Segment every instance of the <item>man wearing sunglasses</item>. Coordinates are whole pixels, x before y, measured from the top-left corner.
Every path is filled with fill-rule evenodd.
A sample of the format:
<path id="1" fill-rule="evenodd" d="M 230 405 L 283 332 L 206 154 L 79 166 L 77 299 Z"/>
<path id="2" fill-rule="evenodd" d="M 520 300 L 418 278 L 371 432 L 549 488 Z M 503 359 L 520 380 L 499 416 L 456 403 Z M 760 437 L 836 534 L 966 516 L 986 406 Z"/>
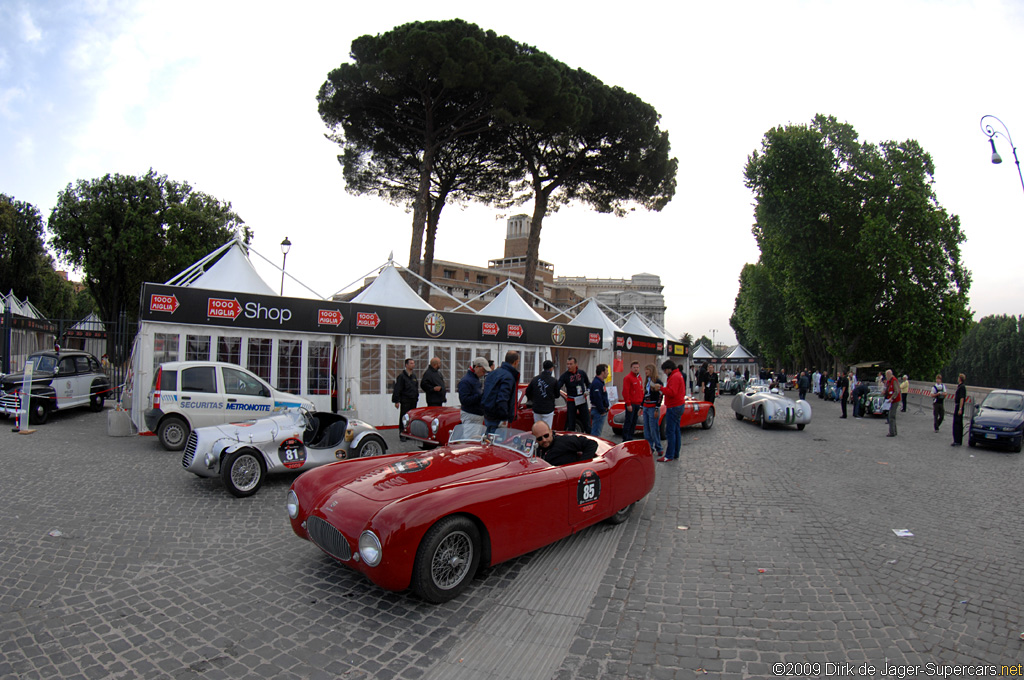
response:
<path id="1" fill-rule="evenodd" d="M 532 432 L 536 440 L 537 456 L 554 466 L 558 466 L 595 458 L 598 445 L 596 441 L 587 437 L 567 434 L 561 434 L 555 435 L 545 421 L 537 421 L 532 428 Z"/>

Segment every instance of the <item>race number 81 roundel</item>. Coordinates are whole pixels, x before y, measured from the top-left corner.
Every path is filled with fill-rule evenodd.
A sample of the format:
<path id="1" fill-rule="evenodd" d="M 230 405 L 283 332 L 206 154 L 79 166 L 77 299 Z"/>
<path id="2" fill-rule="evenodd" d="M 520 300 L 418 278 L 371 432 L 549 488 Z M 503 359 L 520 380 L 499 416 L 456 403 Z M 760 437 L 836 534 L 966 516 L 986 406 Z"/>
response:
<path id="1" fill-rule="evenodd" d="M 306 461 L 306 451 L 305 447 L 300 439 L 292 437 L 285 440 L 280 444 L 278 453 L 281 463 L 288 469 L 297 469 L 303 466 Z"/>
<path id="2" fill-rule="evenodd" d="M 588 469 L 583 471 L 578 481 L 577 494 L 578 505 L 583 506 L 591 504 L 597 501 L 600 495 L 600 489 L 601 483 L 600 478 L 594 470 Z"/>

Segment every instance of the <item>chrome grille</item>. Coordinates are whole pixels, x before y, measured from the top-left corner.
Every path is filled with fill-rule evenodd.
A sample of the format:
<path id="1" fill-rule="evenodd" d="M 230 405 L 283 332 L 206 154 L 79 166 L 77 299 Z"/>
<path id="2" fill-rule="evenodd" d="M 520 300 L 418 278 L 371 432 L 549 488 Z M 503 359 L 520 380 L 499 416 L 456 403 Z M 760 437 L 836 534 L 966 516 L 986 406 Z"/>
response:
<path id="1" fill-rule="evenodd" d="M 409 434 L 415 437 L 428 438 L 429 436 L 429 427 L 427 423 L 421 420 L 413 420 L 410 425 Z"/>
<path id="2" fill-rule="evenodd" d="M 324 551 L 338 560 L 347 561 L 351 559 L 350 545 L 344 535 L 328 522 L 318 516 L 310 516 L 306 522 L 306 529 L 312 541 Z"/>
<path id="3" fill-rule="evenodd" d="M 184 468 L 189 468 L 193 461 L 196 451 L 198 439 L 197 435 L 193 430 L 190 434 L 185 447 L 182 462 Z"/>
<path id="4" fill-rule="evenodd" d="M 19 408 L 19 399 L 17 394 L 12 392 L 13 393 L 5 393 L 0 400 L 0 406 L 13 410 Z"/>

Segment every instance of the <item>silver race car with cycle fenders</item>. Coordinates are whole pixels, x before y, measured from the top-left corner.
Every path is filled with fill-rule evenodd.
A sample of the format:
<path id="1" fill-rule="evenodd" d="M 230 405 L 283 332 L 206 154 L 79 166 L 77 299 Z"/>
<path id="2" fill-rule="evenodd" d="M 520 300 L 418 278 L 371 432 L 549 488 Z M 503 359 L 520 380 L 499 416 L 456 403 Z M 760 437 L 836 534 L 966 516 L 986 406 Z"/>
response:
<path id="1" fill-rule="evenodd" d="M 365 422 L 330 412 L 315 412 L 300 408 L 267 418 L 196 428 L 189 435 L 180 464 L 188 471 L 202 477 L 220 477 L 230 493 L 239 498 L 257 493 L 267 474 L 302 471 L 343 460 L 382 455 L 387 452 L 386 443 L 374 427 Z"/>
<path id="2" fill-rule="evenodd" d="M 807 401 L 799 399 L 794 400 L 784 396 L 761 381 L 751 381 L 743 392 L 739 393 L 733 398 L 732 407 L 738 420 L 749 419 L 765 429 L 772 425 L 794 425 L 802 431 L 811 420 L 812 414 L 811 406 Z"/>

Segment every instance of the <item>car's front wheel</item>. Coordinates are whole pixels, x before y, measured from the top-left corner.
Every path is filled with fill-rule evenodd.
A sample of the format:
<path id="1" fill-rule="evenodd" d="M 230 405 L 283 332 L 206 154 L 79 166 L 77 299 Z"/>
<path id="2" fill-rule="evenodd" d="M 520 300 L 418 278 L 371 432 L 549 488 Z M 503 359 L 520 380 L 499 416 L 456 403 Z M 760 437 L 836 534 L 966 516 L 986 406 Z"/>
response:
<path id="1" fill-rule="evenodd" d="M 759 408 L 756 415 L 755 422 L 763 429 L 768 429 L 768 421 L 765 415 L 763 408 Z"/>
<path id="2" fill-rule="evenodd" d="M 735 415 L 736 419 L 742 421 L 744 418 L 743 414 L 740 412 L 736 412 Z"/>
<path id="3" fill-rule="evenodd" d="M 605 520 L 606 523 L 612 525 L 617 525 L 626 521 L 635 507 L 636 503 L 633 503 L 620 510 L 610 517 Z"/>
<path id="4" fill-rule="evenodd" d="M 157 435 L 161 444 L 166 450 L 173 451 L 178 451 L 183 449 L 190 433 L 191 429 L 187 422 L 180 418 L 176 417 L 168 417 L 159 424 L 157 431 Z"/>
<path id="5" fill-rule="evenodd" d="M 103 393 L 99 391 L 93 391 L 90 396 L 90 407 L 92 411 L 97 412 L 102 411 L 104 407 L 105 397 Z"/>
<path id="6" fill-rule="evenodd" d="M 476 572 L 480 562 L 481 544 L 479 529 L 469 518 L 457 515 L 447 517 L 439 521 L 427 532 L 418 548 L 414 564 L 412 584 L 414 592 L 424 600 L 437 604 L 453 599 L 463 592 Z"/>
<path id="7" fill-rule="evenodd" d="M 266 473 L 262 456 L 257 452 L 251 449 L 240 449 L 226 455 L 221 466 L 221 478 L 230 493 L 237 497 L 247 497 L 256 493 L 261 486 Z"/>
<path id="8" fill-rule="evenodd" d="M 801 423 L 799 424 L 797 424 L 797 429 L 801 431 L 805 429 L 806 425 L 807 424 Z"/>
<path id="9" fill-rule="evenodd" d="M 710 408 L 707 415 L 705 419 L 701 424 L 702 428 L 706 430 L 711 428 L 713 426 L 715 418 L 715 408 Z"/>
<path id="10" fill-rule="evenodd" d="M 358 445 L 355 451 L 355 457 L 359 458 L 364 457 L 378 456 L 383 455 L 386 451 L 386 447 L 382 439 L 376 436 L 371 435 L 364 438 Z"/>
<path id="11" fill-rule="evenodd" d="M 36 399 L 32 398 L 30 402 L 29 413 L 29 424 L 41 425 L 46 423 L 50 414 L 50 405 L 47 399 Z"/>

